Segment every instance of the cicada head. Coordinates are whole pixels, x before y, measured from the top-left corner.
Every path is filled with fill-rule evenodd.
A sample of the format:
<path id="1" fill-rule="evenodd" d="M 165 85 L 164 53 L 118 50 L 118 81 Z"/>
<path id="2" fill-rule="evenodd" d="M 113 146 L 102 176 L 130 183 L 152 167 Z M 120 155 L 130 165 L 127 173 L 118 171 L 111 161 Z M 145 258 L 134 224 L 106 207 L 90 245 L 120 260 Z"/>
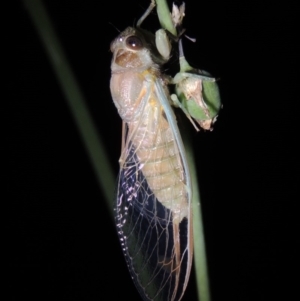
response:
<path id="1" fill-rule="evenodd" d="M 155 37 L 150 33 L 144 30 L 137 28 L 129 27 L 121 33 L 111 44 L 110 48 L 113 53 L 113 57 L 111 66 L 112 72 L 123 72 L 127 71 L 132 70 L 140 71 L 145 70 L 151 67 L 157 68 L 164 63 L 164 59 L 162 57 L 158 52 L 155 45 Z"/>

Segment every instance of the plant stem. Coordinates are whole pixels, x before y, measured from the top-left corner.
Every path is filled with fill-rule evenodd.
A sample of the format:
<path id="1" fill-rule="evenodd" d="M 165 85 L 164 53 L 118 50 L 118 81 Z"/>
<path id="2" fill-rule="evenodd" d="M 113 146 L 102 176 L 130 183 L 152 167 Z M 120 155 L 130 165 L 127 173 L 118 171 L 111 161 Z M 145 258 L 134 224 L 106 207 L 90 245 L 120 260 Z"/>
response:
<path id="1" fill-rule="evenodd" d="M 196 169 L 195 168 L 195 162 L 193 153 L 193 149 L 191 145 L 191 139 L 189 138 L 189 134 L 185 133 L 183 136 L 184 143 L 189 166 L 192 185 L 192 203 L 193 221 L 194 243 L 194 256 L 196 279 L 198 295 L 198 299 L 202 301 L 210 301 L 210 295 L 208 271 L 206 257 L 204 233 L 202 216 L 200 198 L 200 193 L 198 185 Z M 170 12 L 166 0 L 156 0 L 157 8 L 157 12 L 161 26 L 176 36 L 177 34 L 176 30 L 173 25 Z M 186 64 L 182 68 L 191 68 L 185 60 Z"/>
<path id="2" fill-rule="evenodd" d="M 115 180 L 102 140 L 97 131 L 87 107 L 86 102 L 73 73 L 65 55 L 62 47 L 54 30 L 54 28 L 43 4 L 41 0 L 22 0 L 27 9 L 45 48 L 50 61 L 67 101 L 89 156 L 97 178 L 99 185 L 103 191 L 106 202 L 113 217 L 113 202 L 115 187 Z"/>
<path id="3" fill-rule="evenodd" d="M 189 165 L 193 191 L 192 196 L 193 227 L 194 234 L 194 264 L 196 276 L 197 289 L 198 293 L 198 299 L 202 301 L 210 301 L 210 296 L 209 281 L 207 263 L 205 245 L 205 240 L 203 224 L 202 215 L 199 186 L 198 185 L 197 174 L 194 155 L 190 137 L 189 133 L 184 133 L 183 137 L 188 163 Z"/>

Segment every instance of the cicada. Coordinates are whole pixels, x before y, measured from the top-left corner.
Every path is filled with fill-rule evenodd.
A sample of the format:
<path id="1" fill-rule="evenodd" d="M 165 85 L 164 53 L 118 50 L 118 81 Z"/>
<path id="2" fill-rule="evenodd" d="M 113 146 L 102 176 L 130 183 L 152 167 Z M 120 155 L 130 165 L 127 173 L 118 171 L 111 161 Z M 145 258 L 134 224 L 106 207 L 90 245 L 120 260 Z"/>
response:
<path id="1" fill-rule="evenodd" d="M 140 28 L 133 28 L 129 27 L 118 36 L 111 44 L 111 49 L 113 56 L 111 67 L 112 74 L 110 84 L 111 94 L 116 107 L 123 122 L 123 133 L 119 172 L 115 213 L 118 234 L 128 267 L 134 282 L 144 300 L 167 301 L 177 301 L 181 299 L 188 283 L 192 262 L 193 244 L 191 202 L 192 189 L 188 166 L 184 147 L 173 111 L 166 76 L 160 71 L 165 59 L 157 50 L 154 35 Z"/>

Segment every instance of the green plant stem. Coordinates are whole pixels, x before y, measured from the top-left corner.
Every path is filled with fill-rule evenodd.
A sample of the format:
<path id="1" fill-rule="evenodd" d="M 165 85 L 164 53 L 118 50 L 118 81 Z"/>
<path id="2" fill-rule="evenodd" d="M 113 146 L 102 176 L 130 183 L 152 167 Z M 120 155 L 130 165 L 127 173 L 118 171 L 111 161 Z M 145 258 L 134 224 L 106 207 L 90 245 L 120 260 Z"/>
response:
<path id="1" fill-rule="evenodd" d="M 197 173 L 195 167 L 195 162 L 190 138 L 188 132 L 183 135 L 184 143 L 189 166 L 192 185 L 192 201 L 193 221 L 194 243 L 194 258 L 196 278 L 198 295 L 198 299 L 202 301 L 210 301 L 210 295 L 208 271 L 207 265 L 204 233 L 202 216 L 200 198 L 200 193 L 197 178 Z M 177 34 L 172 22 L 171 15 L 166 0 L 156 0 L 158 17 L 162 28 L 166 29 L 176 36 Z M 185 62 L 180 61 L 181 73 L 191 68 L 185 59 Z"/>
<path id="2" fill-rule="evenodd" d="M 184 133 L 183 138 L 184 143 L 186 151 L 187 158 L 189 166 L 192 185 L 193 190 L 192 197 L 193 226 L 194 236 L 194 266 L 196 275 L 196 279 L 198 295 L 198 299 L 202 301 L 210 301 L 210 293 L 208 272 L 206 255 L 205 242 L 204 230 L 203 225 L 202 215 L 199 185 L 198 187 L 197 172 L 195 166 L 195 161 L 193 149 L 190 136 L 188 133 Z"/>
<path id="3" fill-rule="evenodd" d="M 101 139 L 97 131 L 87 107 L 86 102 L 67 60 L 53 27 L 51 21 L 41 0 L 22 0 L 27 9 L 45 48 L 48 56 L 69 106 L 89 156 L 99 184 L 104 194 L 105 199 L 110 210 L 113 216 L 113 202 L 115 186 L 115 178 Z"/>

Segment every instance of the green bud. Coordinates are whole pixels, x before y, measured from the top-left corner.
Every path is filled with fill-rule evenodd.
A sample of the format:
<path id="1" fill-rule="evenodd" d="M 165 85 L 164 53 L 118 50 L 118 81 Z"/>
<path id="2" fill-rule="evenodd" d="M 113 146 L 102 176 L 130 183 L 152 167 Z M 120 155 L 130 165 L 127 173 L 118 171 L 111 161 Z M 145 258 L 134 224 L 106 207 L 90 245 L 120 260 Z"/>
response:
<path id="1" fill-rule="evenodd" d="M 193 73 L 189 72 L 179 73 L 174 78 L 176 85 L 175 87 L 176 93 L 182 105 L 190 115 L 199 125 L 201 127 L 206 130 L 211 130 L 214 122 L 215 122 L 219 112 L 221 105 L 219 90 L 214 78 L 211 78 L 207 72 L 203 71 L 192 70 Z"/>

